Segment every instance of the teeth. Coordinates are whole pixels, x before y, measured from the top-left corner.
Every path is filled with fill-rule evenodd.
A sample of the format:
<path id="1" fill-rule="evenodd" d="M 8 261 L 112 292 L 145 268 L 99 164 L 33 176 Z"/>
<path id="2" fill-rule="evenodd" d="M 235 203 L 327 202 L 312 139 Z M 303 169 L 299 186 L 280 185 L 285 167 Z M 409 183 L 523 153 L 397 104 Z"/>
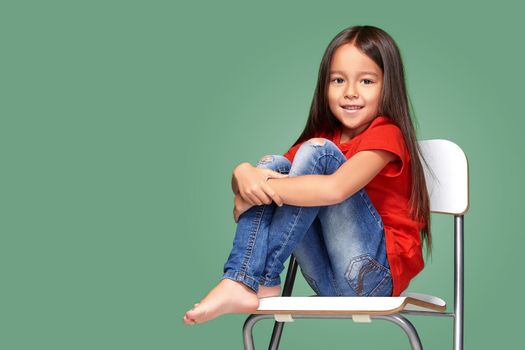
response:
<path id="1" fill-rule="evenodd" d="M 355 110 L 360 109 L 363 107 L 353 106 L 349 107 L 351 106 L 346 106 L 342 108 L 346 109 Z"/>

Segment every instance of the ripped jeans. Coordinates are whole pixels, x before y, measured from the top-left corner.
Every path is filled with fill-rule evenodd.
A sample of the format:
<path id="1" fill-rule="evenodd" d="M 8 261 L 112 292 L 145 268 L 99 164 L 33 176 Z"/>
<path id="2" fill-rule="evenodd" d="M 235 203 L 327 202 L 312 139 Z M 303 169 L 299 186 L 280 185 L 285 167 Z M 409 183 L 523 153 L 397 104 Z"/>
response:
<path id="1" fill-rule="evenodd" d="M 292 252 L 296 258 L 304 278 L 317 295 L 328 296 L 392 296 L 392 280 L 386 252 L 383 221 L 363 188 L 345 200 L 335 205 L 302 207 L 284 204 L 280 207 L 273 203 L 253 206 L 240 215 L 231 252 L 224 266 L 224 274 L 222 279 L 227 278 L 241 282 L 257 293 L 260 284 L 269 287 L 281 284 L 280 274 L 284 269 L 284 264 Z M 291 176 L 297 176 L 311 174 L 332 174 L 346 161 L 346 157 L 332 141 L 326 139 L 305 141 L 298 150 L 292 163 L 282 155 L 273 155 L 264 157 L 257 163 L 257 167 L 270 169 Z"/>

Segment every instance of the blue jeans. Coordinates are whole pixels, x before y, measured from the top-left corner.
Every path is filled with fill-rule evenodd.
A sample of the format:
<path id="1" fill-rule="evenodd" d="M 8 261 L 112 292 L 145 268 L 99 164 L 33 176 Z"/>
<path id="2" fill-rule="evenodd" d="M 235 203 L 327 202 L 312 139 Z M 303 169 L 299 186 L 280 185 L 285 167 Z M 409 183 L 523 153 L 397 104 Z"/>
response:
<path id="1" fill-rule="evenodd" d="M 302 207 L 285 204 L 279 208 L 275 203 L 254 206 L 239 216 L 232 250 L 225 265 L 223 278 L 228 278 L 243 283 L 257 293 L 259 285 L 271 287 L 281 284 L 280 274 L 288 257 L 293 253 L 296 258 L 305 279 L 316 294 L 326 296 L 390 296 L 392 292 L 392 279 L 386 253 L 383 222 L 363 188 L 347 199 L 335 205 Z M 346 157 L 331 140 L 324 139 L 324 144 L 309 140 L 303 143 L 298 150 L 292 163 L 282 155 L 273 155 L 263 158 L 257 163 L 257 167 L 266 168 L 291 176 L 297 176 L 311 174 L 332 174 L 346 161 Z"/>

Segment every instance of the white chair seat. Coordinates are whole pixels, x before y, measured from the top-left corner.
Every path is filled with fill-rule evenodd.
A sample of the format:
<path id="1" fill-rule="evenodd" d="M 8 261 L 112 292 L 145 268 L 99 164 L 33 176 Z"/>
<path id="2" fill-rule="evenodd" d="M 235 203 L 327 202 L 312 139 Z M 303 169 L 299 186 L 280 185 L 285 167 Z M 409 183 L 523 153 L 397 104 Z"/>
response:
<path id="1" fill-rule="evenodd" d="M 418 293 L 407 292 L 398 297 L 321 297 L 317 296 L 305 297 L 270 297 L 260 299 L 257 314 L 328 314 L 335 315 L 339 314 L 358 315 L 385 315 L 397 313 L 404 310 L 409 310 L 443 312 L 446 310 L 446 303 L 441 299 L 435 296 Z"/>

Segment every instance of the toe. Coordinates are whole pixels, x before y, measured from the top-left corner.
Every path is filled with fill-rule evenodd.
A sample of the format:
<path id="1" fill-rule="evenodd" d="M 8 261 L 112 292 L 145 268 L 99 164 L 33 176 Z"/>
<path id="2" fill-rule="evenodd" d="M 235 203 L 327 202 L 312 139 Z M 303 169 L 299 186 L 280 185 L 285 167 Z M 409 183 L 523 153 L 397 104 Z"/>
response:
<path id="1" fill-rule="evenodd" d="M 197 314 L 193 308 L 192 310 L 188 311 L 185 315 L 186 318 L 189 319 L 193 319 L 191 320 L 195 319 L 196 314 Z"/>
<path id="2" fill-rule="evenodd" d="M 187 316 L 186 314 L 183 318 L 183 322 L 188 325 L 191 325 L 196 323 L 195 321 L 187 317 Z"/>

